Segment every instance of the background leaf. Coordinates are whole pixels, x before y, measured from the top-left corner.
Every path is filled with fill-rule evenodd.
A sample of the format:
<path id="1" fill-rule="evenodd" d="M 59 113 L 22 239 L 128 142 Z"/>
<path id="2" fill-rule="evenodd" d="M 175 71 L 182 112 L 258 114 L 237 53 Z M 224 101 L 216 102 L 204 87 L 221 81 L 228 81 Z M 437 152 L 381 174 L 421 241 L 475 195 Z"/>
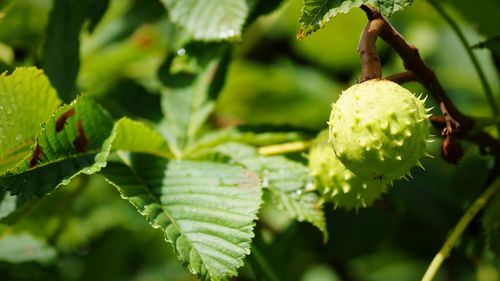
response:
<path id="1" fill-rule="evenodd" d="M 41 123 L 45 121 L 59 105 L 61 102 L 58 98 L 56 93 L 41 70 L 32 67 L 30 68 L 17 68 L 12 74 L 8 75 L 4 73 L 0 75 L 0 175 L 17 162 L 24 157 L 29 147 L 33 142 L 35 137 L 39 132 Z"/>
<path id="2" fill-rule="evenodd" d="M 53 260 L 56 256 L 56 251 L 44 241 L 28 233 L 17 233 L 11 234 L 5 236 L 0 239 L 0 260 L 16 263 L 35 261 L 42 263 L 47 263 Z"/>
<path id="3" fill-rule="evenodd" d="M 39 47 L 44 36 L 44 31 L 48 21 L 48 17 L 52 2 L 51 0 L 30 0 L 12 1 L 2 1 L 1 5 L 6 5 L 1 8 L 0 26 L 1 24 L 0 35 L 0 41 L 9 45 L 17 51 L 16 58 L 17 61 L 24 61 L 28 63 L 23 65 L 32 65 L 33 61 L 30 56 L 38 55 L 39 51 Z"/>
<path id="4" fill-rule="evenodd" d="M 279 125 L 312 130 L 318 130 L 323 129 L 330 112 L 330 103 L 336 99 L 342 88 L 324 74 L 315 69 L 304 67 L 299 68 L 288 60 L 280 60 L 275 63 L 265 65 L 249 60 L 240 61 L 236 59 L 230 66 L 226 84 L 216 104 L 216 112 L 221 119 L 236 120 L 244 124 L 261 125 Z M 315 53 L 320 46 L 314 45 Z"/>
<path id="5" fill-rule="evenodd" d="M 410 5 L 414 0 L 304 0 L 304 5 L 302 9 L 302 13 L 300 19 L 301 27 L 297 35 L 299 39 L 304 37 L 317 30 L 324 27 L 333 17 L 340 13 L 346 14 L 353 8 L 359 7 L 364 4 L 377 8 L 384 16 L 388 17 Z"/>
<path id="6" fill-rule="evenodd" d="M 192 34 L 195 39 L 204 40 L 221 40 L 240 37 L 242 27 L 256 0 L 214 0 L 210 1 L 196 0 L 161 0 L 168 9 L 173 22 L 177 23 L 185 28 Z"/>
<path id="7" fill-rule="evenodd" d="M 95 3 L 103 1 L 93 0 L 54 0 L 46 35 L 41 62 L 43 67 L 62 100 L 66 102 L 73 100 L 77 93 L 76 86 L 76 80 L 80 64 L 80 30 L 89 14 L 91 8 Z"/>
<path id="8" fill-rule="evenodd" d="M 130 166 L 112 161 L 103 172 L 107 179 L 117 187 L 123 197 L 130 201 L 151 224 L 155 228 L 161 228 L 165 233 L 167 240 L 172 243 L 180 259 L 186 263 L 191 272 L 199 275 L 202 280 L 224 280 L 236 274 L 236 269 L 243 265 L 243 257 L 250 253 L 250 242 L 253 235 L 253 227 L 260 204 L 261 196 L 258 177 L 252 172 L 238 166 L 219 163 L 184 161 L 170 161 L 152 156 L 134 155 Z"/>
<path id="9" fill-rule="evenodd" d="M 468 0 L 457 0 L 449 1 L 444 1 L 454 7 L 456 11 L 463 15 L 463 17 L 470 21 L 479 32 L 489 37 L 497 35 L 500 35 L 500 31 L 496 28 L 500 23 L 500 18 L 497 16 L 500 12 L 500 4 L 497 0 L 466 1 Z"/>
<path id="10" fill-rule="evenodd" d="M 163 74 L 165 79 L 175 79 L 180 74 L 184 74 L 189 75 L 190 81 L 184 85 L 168 85 L 162 89 L 162 110 L 165 117 L 160 126 L 160 130 L 167 139 L 174 152 L 179 155 L 185 146 L 191 144 L 197 136 L 202 126 L 214 109 L 214 101 L 217 97 L 222 87 L 225 79 L 219 75 L 225 75 L 225 69 L 227 61 L 223 60 L 229 50 L 227 45 L 218 44 L 216 45 L 210 45 L 195 43 L 182 49 L 186 53 L 182 53 L 175 59 L 171 63 L 169 71 Z"/>
<path id="11" fill-rule="evenodd" d="M 246 145 L 234 143 L 227 143 L 214 148 L 214 151 L 219 153 L 255 172 L 262 178 L 262 187 L 268 189 L 272 195 L 274 205 L 285 210 L 296 220 L 309 222 L 318 228 L 323 233 L 325 241 L 328 235 L 323 210 L 323 202 L 316 193 L 312 192 L 314 187 L 308 168 L 302 164 L 288 159 L 282 156 L 274 156 L 268 157 L 260 156 L 255 148 Z"/>

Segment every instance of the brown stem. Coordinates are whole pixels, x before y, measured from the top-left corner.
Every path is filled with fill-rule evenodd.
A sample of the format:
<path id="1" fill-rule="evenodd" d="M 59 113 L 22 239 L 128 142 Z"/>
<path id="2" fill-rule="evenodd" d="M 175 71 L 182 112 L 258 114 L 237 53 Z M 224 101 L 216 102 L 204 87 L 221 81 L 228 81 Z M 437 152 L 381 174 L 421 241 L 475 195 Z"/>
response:
<path id="1" fill-rule="evenodd" d="M 445 118 L 446 124 L 446 130 L 442 132 L 447 135 L 452 134 L 454 130 L 468 131 L 472 129 L 473 125 L 473 119 L 461 113 L 454 105 L 448 97 L 433 71 L 424 63 L 416 47 L 408 43 L 396 29 L 388 22 L 385 19 L 379 12 L 365 5 L 360 6 L 365 12 L 370 22 L 377 19 L 383 23 L 380 27 L 380 32 L 379 36 L 386 42 L 396 51 L 403 61 L 405 68 L 413 73 L 430 93 L 436 101 L 440 108 Z"/>
<path id="2" fill-rule="evenodd" d="M 385 80 L 389 80 L 399 84 L 402 84 L 407 82 L 418 81 L 418 77 L 410 71 L 405 71 L 403 72 L 397 73 L 386 77 Z"/>
<path id="3" fill-rule="evenodd" d="M 382 74 L 381 67 L 381 62 L 376 50 L 376 41 L 381 31 L 381 29 L 384 24 L 383 20 L 376 18 L 378 19 L 369 20 L 364 29 L 360 38 L 358 49 L 359 57 L 360 55 L 362 69 L 361 82 L 372 79 L 380 79 Z"/>
<path id="4" fill-rule="evenodd" d="M 473 143 L 477 144 L 480 150 L 483 154 L 489 153 L 495 155 L 500 155 L 500 145 L 499 141 L 487 133 L 485 132 L 475 132 L 471 133 L 462 131 L 455 131 L 456 136 L 469 141 Z M 430 120 L 433 125 L 438 131 L 442 131 L 446 126 L 446 121 L 443 116 L 431 115 Z"/>

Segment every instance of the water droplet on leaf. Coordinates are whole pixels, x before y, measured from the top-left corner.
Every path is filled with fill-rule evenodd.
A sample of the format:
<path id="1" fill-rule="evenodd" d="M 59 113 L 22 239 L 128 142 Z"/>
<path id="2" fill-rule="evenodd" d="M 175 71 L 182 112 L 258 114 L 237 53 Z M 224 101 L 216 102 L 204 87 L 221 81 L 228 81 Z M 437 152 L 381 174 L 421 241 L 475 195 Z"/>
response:
<path id="1" fill-rule="evenodd" d="M 179 49 L 178 49 L 176 53 L 177 53 L 178 56 L 184 56 L 186 54 L 186 50 L 183 48 Z"/>

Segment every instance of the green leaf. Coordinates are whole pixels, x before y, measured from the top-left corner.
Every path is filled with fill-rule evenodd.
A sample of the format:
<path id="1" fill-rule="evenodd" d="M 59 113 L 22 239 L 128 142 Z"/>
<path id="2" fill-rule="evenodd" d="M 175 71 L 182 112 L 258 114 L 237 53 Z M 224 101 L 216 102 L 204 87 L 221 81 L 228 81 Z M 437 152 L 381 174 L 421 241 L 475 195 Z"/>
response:
<path id="1" fill-rule="evenodd" d="M 0 240 L 0 260 L 16 263 L 29 262 L 34 261 L 42 263 L 47 263 L 53 260 L 56 256 L 56 251 L 44 241 L 37 238 L 28 233 L 14 233 L 3 237 Z"/>
<path id="2" fill-rule="evenodd" d="M 0 186 L 9 189 L 13 194 L 25 197 L 42 196 L 58 186 L 67 184 L 73 177 L 81 173 L 91 174 L 99 170 L 105 163 L 98 163 L 93 166 L 95 157 L 101 150 L 101 146 L 111 132 L 113 124 L 111 119 L 103 109 L 90 98 L 82 96 L 72 103 L 61 107 L 44 123 L 35 143 L 31 148 L 29 154 L 14 167 L 9 170 L 6 175 L 0 177 Z"/>
<path id="3" fill-rule="evenodd" d="M 236 269 L 243 265 L 244 256 L 249 254 L 254 224 L 261 200 L 261 192 L 257 175 L 239 166 L 220 163 L 185 161 L 169 161 L 165 159 L 146 155 L 133 155 L 130 166 L 112 161 L 103 171 L 107 179 L 118 188 L 123 198 L 129 200 L 150 223 L 155 228 L 161 228 L 164 232 L 167 240 L 172 243 L 179 258 L 186 263 L 191 272 L 200 276 L 202 280 L 225 280 L 229 277 L 237 274 Z"/>
<path id="4" fill-rule="evenodd" d="M 24 157 L 38 132 L 40 128 L 40 124 L 48 118 L 61 102 L 58 98 L 56 93 L 41 70 L 32 67 L 30 68 L 17 68 L 10 76 L 5 73 L 0 75 L 0 174 L 2 174 L 8 169 Z"/>
<path id="5" fill-rule="evenodd" d="M 490 203 L 484 214 L 482 222 L 484 231 L 485 232 L 486 240 L 488 247 L 498 256 L 500 256 L 500 195 L 496 195 Z"/>
<path id="6" fill-rule="evenodd" d="M 323 27 L 335 16 L 340 13 L 346 14 L 353 8 L 357 8 L 364 4 L 377 8 L 380 13 L 385 16 L 388 17 L 412 4 L 413 0 L 304 0 L 304 6 L 303 6 L 300 19 L 301 27 L 296 38 L 301 39 L 315 31 Z"/>
<path id="7" fill-rule="evenodd" d="M 127 118 L 123 118 L 116 122 L 116 123 L 111 134 L 104 144 L 101 153 L 96 157 L 97 163 L 105 163 L 108 157 L 110 152 L 120 150 L 139 153 L 146 153 L 168 158 L 174 158 L 174 156 L 170 150 L 164 138 L 159 133 L 140 122 L 131 120 Z"/>
<path id="8" fill-rule="evenodd" d="M 316 226 L 323 234 L 325 242 L 328 236 L 323 209 L 323 202 L 319 196 L 313 191 L 313 183 L 307 167 L 301 163 L 290 160 L 282 156 L 263 157 L 258 154 L 256 149 L 250 146 L 236 143 L 227 143 L 219 146 L 213 150 L 228 158 L 232 161 L 242 165 L 251 170 L 256 172 L 262 179 L 262 187 L 268 189 L 271 193 L 278 207 L 287 211 L 291 216 L 299 221 L 306 221 Z"/>
<path id="9" fill-rule="evenodd" d="M 52 0 L 32 0 L 14 1 L 11 0 L 7 1 L 1 1 L 0 5 L 5 5 L 1 8 L 0 24 L 2 28 L 0 30 L 0 42 L 4 43 L 13 47 L 18 51 L 22 51 L 22 57 L 29 58 L 24 64 L 32 64 L 33 57 L 38 56 L 40 43 L 43 37 L 49 14 L 52 4 Z"/>
<path id="10" fill-rule="evenodd" d="M 224 58 L 229 50 L 227 45 L 216 45 L 194 44 L 186 48 L 186 54 L 182 55 L 178 60 L 173 62 L 169 73 L 163 75 L 174 75 L 179 72 L 193 74 L 195 78 L 188 85 L 184 85 L 180 87 L 165 87 L 162 93 L 162 110 L 165 117 L 159 128 L 166 137 L 169 143 L 176 155 L 180 155 L 183 149 L 194 141 L 200 129 L 214 109 L 215 100 L 221 88 L 224 80 L 221 76 L 221 71 L 225 73 L 225 67 L 227 62 Z"/>
<path id="11" fill-rule="evenodd" d="M 195 39 L 204 40 L 221 40 L 239 38 L 241 35 L 241 31 L 244 23 L 254 4 L 255 0 L 213 0 L 209 1 L 197 0 L 161 0 L 168 10 L 172 21 L 180 25 L 190 32 Z"/>
<path id="12" fill-rule="evenodd" d="M 89 13 L 94 0 L 55 0 L 50 14 L 42 56 L 41 63 L 43 67 L 57 91 L 60 97 L 66 102 L 73 100 L 76 95 L 76 80 L 80 65 L 80 50 L 79 46 L 80 32 L 81 28 Z"/>
<path id="13" fill-rule="evenodd" d="M 71 104 L 60 108 L 44 125 L 40 134 L 37 138 L 37 142 L 32 148 L 31 153 L 6 174 L 0 178 L 0 186 L 8 189 L 14 194 L 18 194 L 24 197 L 42 196 L 59 186 L 68 184 L 70 180 L 81 173 L 92 174 L 99 171 L 106 166 L 107 159 L 111 151 L 122 150 L 154 154 L 164 157 L 173 157 L 164 139 L 160 134 L 141 123 L 125 118 L 118 121 L 113 128 L 112 121 L 105 111 L 90 98 L 83 96 Z"/>

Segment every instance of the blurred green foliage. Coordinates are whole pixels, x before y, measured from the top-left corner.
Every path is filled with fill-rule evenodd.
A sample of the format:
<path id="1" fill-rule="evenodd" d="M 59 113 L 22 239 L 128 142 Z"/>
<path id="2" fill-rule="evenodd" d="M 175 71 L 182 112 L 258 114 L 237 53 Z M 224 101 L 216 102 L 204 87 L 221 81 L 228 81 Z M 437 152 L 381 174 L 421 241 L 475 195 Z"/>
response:
<path id="1" fill-rule="evenodd" d="M 434 158 L 424 160 L 425 171 L 415 170 L 411 181 L 397 181 L 387 194 L 373 207 L 354 212 L 333 209 L 331 205 L 324 206 L 330 240 L 323 245 L 321 234 L 311 225 L 290 220 L 284 212 L 269 207 L 274 203 L 268 201 L 261 210 L 254 243 L 255 253 L 248 256 L 237 280 L 268 280 L 259 271 L 263 263 L 270 267 L 279 280 L 326 281 L 343 280 L 404 281 L 419 280 L 428 264 L 466 208 L 481 193 L 493 161 L 491 157 L 481 155 L 475 145 L 465 145 L 465 157 L 458 166 L 450 165 L 439 158 L 440 145 L 437 141 L 429 149 Z M 60 1 L 42 0 L 13 0 L 0 3 L 0 71 L 11 71 L 17 66 L 37 65 L 44 68 L 56 89 L 64 92 L 63 101 L 71 101 L 77 92 L 83 92 L 99 101 L 115 119 L 127 115 L 162 129 L 162 95 L 167 91 L 180 91 L 195 80 L 204 61 L 189 62 L 191 35 L 172 21 L 165 6 L 156 0 L 113 0 L 88 3 L 89 19 L 78 21 L 82 28 L 70 26 L 68 32 L 80 44 L 76 48 L 78 64 L 68 54 L 68 66 L 51 73 L 49 65 L 55 61 L 47 56 L 47 47 L 57 54 L 61 45 L 49 46 L 57 40 L 70 40 L 58 29 L 68 23 L 64 17 L 55 27 L 52 12 Z M 165 243 L 162 233 L 150 227 L 128 202 L 120 199 L 118 192 L 99 175 L 77 178 L 66 186 L 37 201 L 29 202 L 9 215 L 9 194 L 1 192 L 0 219 L 0 275 L 2 280 L 161 280 L 178 281 L 197 280 L 179 262 L 169 244 Z M 299 41 L 296 37 L 302 0 L 273 1 L 274 11 L 249 24 L 237 20 L 236 25 L 245 27 L 240 39 L 234 37 L 228 46 L 227 73 L 218 79 L 222 90 L 214 104 L 215 110 L 202 130 L 231 125 L 246 125 L 262 128 L 293 129 L 313 134 L 325 128 L 331 105 L 345 88 L 356 82 L 361 72 L 356 50 L 360 33 L 366 22 L 364 14 L 358 9 L 337 17 L 322 29 Z M 424 59 L 435 71 L 450 97 L 462 111 L 474 116 L 490 116 L 490 110 L 473 65 L 454 33 L 426 1 L 416 1 L 412 6 L 390 18 L 394 26 L 419 49 Z M 484 233 L 478 221 L 474 221 L 435 280 L 486 281 L 500 280 L 500 259 L 485 247 Z M 500 4 L 496 1 L 450 1 L 446 7 L 463 29 L 468 40 L 474 44 L 499 34 Z M 500 71 L 488 49 L 474 50 L 497 97 L 500 96 Z M 385 76 L 403 70 L 402 63 L 384 42 L 377 42 Z M 426 91 L 415 82 L 406 86 L 417 93 Z M 304 156 L 298 153 L 288 157 L 304 162 Z M 213 48 L 209 43 L 199 43 L 198 48 Z M 58 87 L 58 81 L 71 84 Z M 197 37 L 212 37 L 211 32 Z M 248 3 L 266 1 L 237 1 Z"/>

